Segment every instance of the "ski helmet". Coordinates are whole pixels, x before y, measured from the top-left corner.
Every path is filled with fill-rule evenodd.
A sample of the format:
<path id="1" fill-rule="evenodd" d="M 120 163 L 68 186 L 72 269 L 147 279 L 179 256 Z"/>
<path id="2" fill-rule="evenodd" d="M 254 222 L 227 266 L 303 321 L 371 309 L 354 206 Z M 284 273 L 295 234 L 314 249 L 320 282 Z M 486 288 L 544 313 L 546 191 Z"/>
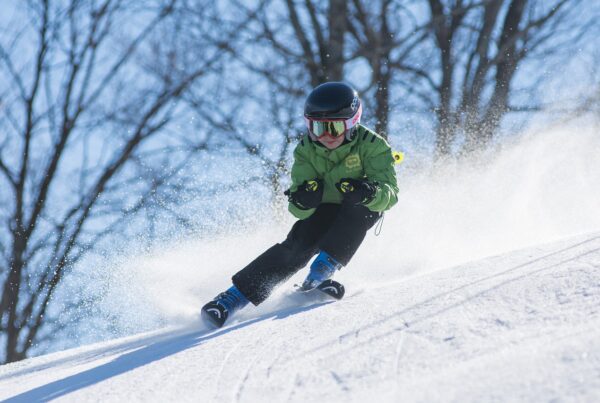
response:
<path id="1" fill-rule="evenodd" d="M 309 95 L 306 100 L 304 110 L 304 117 L 311 137 L 314 141 L 323 134 L 328 133 L 334 137 L 345 135 L 349 141 L 354 130 L 350 130 L 360 122 L 362 111 L 362 106 L 357 92 L 348 84 L 341 82 L 327 82 L 316 87 Z"/>

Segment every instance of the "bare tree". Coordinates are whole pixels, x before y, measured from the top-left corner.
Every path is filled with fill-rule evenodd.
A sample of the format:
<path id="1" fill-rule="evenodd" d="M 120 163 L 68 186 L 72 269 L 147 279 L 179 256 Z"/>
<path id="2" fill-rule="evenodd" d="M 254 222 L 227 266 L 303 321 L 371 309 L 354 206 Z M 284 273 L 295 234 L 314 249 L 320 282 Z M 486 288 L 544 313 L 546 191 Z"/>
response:
<path id="1" fill-rule="evenodd" d="M 276 45 L 276 49 L 285 55 L 297 61 L 302 61 L 310 75 L 310 82 L 313 87 L 327 81 L 338 81 L 342 79 L 345 60 L 344 49 L 348 8 L 346 0 L 331 0 L 324 2 L 309 0 L 304 1 L 303 7 L 299 6 L 295 0 L 286 0 L 285 2 L 289 16 L 289 21 L 293 28 L 293 39 L 299 46 L 298 50 L 285 45 L 287 41 L 283 42 L 269 25 L 267 18 L 263 19 L 264 37 Z"/>
<path id="2" fill-rule="evenodd" d="M 257 35 L 280 60 L 280 68 L 275 69 L 269 64 L 260 66 L 246 61 L 243 64 L 267 79 L 269 92 L 267 104 L 272 118 L 282 134 L 276 159 L 267 159 L 263 154 L 268 148 L 263 146 L 254 148 L 269 171 L 268 176 L 276 202 L 282 191 L 281 180 L 288 171 L 287 165 L 290 148 L 301 135 L 304 130 L 300 118 L 303 100 L 309 89 L 328 81 L 341 81 L 344 77 L 344 68 L 346 61 L 345 49 L 347 26 L 348 0 L 331 0 L 324 2 L 309 0 L 299 1 L 285 0 L 286 15 L 274 19 L 268 8 L 264 8 L 255 18 L 258 24 Z M 297 70 L 290 69 L 291 66 L 298 66 Z"/>
<path id="3" fill-rule="evenodd" d="M 367 61 L 371 69 L 371 77 L 368 87 L 360 90 L 364 95 L 374 87 L 374 97 L 375 131 L 387 137 L 388 127 L 392 105 L 390 100 L 393 88 L 393 78 L 400 68 L 409 69 L 403 61 L 411 55 L 418 49 L 427 36 L 424 26 L 415 15 L 416 10 L 410 7 L 412 1 L 398 1 L 386 0 L 374 1 L 352 0 L 351 10 L 348 14 L 348 30 L 354 40 L 352 46 L 350 59 L 363 58 Z"/>
<path id="4" fill-rule="evenodd" d="M 486 146 L 491 143 L 505 115 L 513 109 L 510 99 L 516 74 L 528 59 L 555 51 L 564 43 L 573 43 L 585 30 L 576 19 L 576 11 L 583 3 L 577 0 L 558 0 L 550 2 L 531 0 L 494 0 L 474 1 L 460 0 L 452 1 L 428 0 L 430 16 L 429 26 L 433 42 L 429 52 L 424 48 L 424 54 L 430 53 L 437 61 L 437 65 L 424 67 L 425 63 L 399 64 L 398 68 L 412 75 L 417 83 L 433 96 L 428 103 L 434 105 L 437 121 L 436 150 L 438 156 L 449 155 L 460 134 L 464 137 L 462 152 L 469 152 Z M 536 87 L 530 86 L 532 92 Z"/>
<path id="5" fill-rule="evenodd" d="M 492 142 L 505 116 L 512 111 L 534 111 L 541 108 L 530 100 L 528 104 L 513 104 L 516 78 L 530 60 L 541 60 L 559 51 L 566 44 L 574 44 L 594 20 L 588 17 L 581 25 L 576 13 L 583 4 L 582 0 L 555 0 L 551 2 L 536 0 L 406 0 L 402 1 L 382 0 L 368 2 L 357 0 L 319 2 L 287 0 L 283 2 L 266 0 L 259 3 L 252 17 L 256 23 L 251 41 L 244 46 L 254 52 L 259 48 L 262 57 L 249 56 L 241 49 L 231 50 L 234 57 L 247 69 L 268 82 L 272 91 L 280 91 L 299 100 L 307 93 L 306 82 L 314 86 L 326 80 L 343 79 L 352 67 L 348 64 L 358 59 L 366 60 L 371 70 L 368 85 L 360 89 L 365 101 L 371 102 L 377 131 L 386 134 L 392 109 L 415 109 L 420 107 L 434 116 L 436 129 L 436 155 L 449 155 L 457 147 L 464 154 L 485 147 Z M 535 93 L 545 75 L 541 70 L 534 80 L 521 80 L 521 92 Z"/>
<path id="6" fill-rule="evenodd" d="M 291 0 L 280 3 L 269 0 L 262 1 L 251 8 L 240 1 L 232 0 L 231 7 L 239 12 L 230 14 L 231 20 L 226 23 L 238 29 L 244 26 L 244 40 L 227 42 L 223 48 L 231 58 L 231 63 L 222 69 L 218 87 L 214 89 L 207 98 L 206 92 L 191 90 L 185 97 L 188 103 L 199 116 L 217 129 L 229 148 L 234 143 L 249 156 L 256 159 L 262 168 L 261 175 L 244 178 L 244 186 L 254 183 L 265 185 L 270 189 L 272 202 L 276 205 L 280 203 L 283 183 L 288 169 L 290 149 L 304 130 L 301 118 L 302 104 L 309 89 L 323 82 L 343 79 L 345 60 L 345 45 L 347 0 L 333 0 L 326 3 L 309 0 L 300 2 Z M 191 3 L 188 15 L 193 16 L 195 7 Z M 258 113 L 248 113 L 252 109 Z"/>
<path id="7" fill-rule="evenodd" d="M 7 79 L 0 86 L 0 185 L 2 202 L 0 210 L 0 280 L 2 284 L 0 306 L 0 340 L 3 346 L 2 362 L 21 360 L 39 339 L 42 328 L 49 335 L 57 325 L 48 308 L 57 289 L 73 266 L 130 215 L 146 207 L 170 182 L 195 149 L 189 147 L 186 155 L 172 140 L 166 144 L 161 138 L 180 111 L 178 101 L 189 87 L 210 73 L 220 54 L 206 42 L 206 56 L 192 65 L 172 58 L 163 63 L 163 75 L 157 62 L 140 68 L 139 62 L 151 51 L 150 40 L 173 16 L 177 0 L 158 0 L 135 10 L 120 0 L 86 1 L 63 1 L 40 0 L 20 3 L 14 7 L 13 18 L 0 37 L 0 68 Z M 201 138 L 194 144 L 196 151 L 206 145 L 208 138 Z M 163 156 L 176 148 L 176 163 Z"/>
<path id="8" fill-rule="evenodd" d="M 579 85 L 585 88 L 582 94 L 577 92 L 574 98 L 566 102 L 561 102 L 561 105 L 551 105 L 546 109 L 563 124 L 567 122 L 584 118 L 591 118 L 591 125 L 600 126 L 600 49 L 594 48 L 592 44 L 592 49 L 586 55 L 586 60 L 579 59 L 578 62 L 583 69 L 583 76 L 577 80 Z M 600 33 L 600 28 L 597 24 L 590 37 L 597 37 Z"/>

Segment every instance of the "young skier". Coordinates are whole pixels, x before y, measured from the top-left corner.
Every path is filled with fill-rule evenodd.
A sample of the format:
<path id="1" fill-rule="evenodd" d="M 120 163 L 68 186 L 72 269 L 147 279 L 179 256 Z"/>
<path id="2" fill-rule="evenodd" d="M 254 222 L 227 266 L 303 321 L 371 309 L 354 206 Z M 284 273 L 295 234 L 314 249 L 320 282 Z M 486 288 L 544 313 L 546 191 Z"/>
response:
<path id="1" fill-rule="evenodd" d="M 298 219 L 284 241 L 273 246 L 232 277 L 233 285 L 202 308 L 202 316 L 208 323 L 220 328 L 231 315 L 251 302 L 255 305 L 262 303 L 276 286 L 288 279 L 307 264 L 313 256 L 317 255 L 301 288 L 302 292 L 312 290 L 333 276 L 335 272 L 348 264 L 362 242 L 367 232 L 378 220 L 382 214 L 396 203 L 398 190 L 393 157 L 391 148 L 383 138 L 360 124 L 362 105 L 357 93 L 351 86 L 341 82 L 329 82 L 318 86 L 309 95 L 305 103 L 304 114 L 308 132 L 296 147 L 291 175 L 292 185 L 285 193 L 289 200 L 289 211 Z"/>

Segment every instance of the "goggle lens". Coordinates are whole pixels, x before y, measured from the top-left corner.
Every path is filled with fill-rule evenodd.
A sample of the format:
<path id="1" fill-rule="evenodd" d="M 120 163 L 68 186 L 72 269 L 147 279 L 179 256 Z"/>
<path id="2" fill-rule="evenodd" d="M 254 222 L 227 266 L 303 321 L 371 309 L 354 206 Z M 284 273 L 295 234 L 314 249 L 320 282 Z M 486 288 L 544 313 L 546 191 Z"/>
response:
<path id="1" fill-rule="evenodd" d="M 344 134 L 346 130 L 344 121 L 316 121 L 310 120 L 310 127 L 311 131 L 317 138 L 327 133 L 334 137 L 338 137 Z"/>

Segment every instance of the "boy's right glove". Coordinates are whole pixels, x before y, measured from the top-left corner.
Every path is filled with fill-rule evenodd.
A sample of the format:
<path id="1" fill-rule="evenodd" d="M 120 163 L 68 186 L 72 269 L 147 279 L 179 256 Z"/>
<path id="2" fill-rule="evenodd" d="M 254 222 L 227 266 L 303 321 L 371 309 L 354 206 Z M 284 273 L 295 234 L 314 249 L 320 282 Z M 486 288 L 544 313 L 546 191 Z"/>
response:
<path id="1" fill-rule="evenodd" d="M 289 189 L 284 192 L 284 195 L 288 196 L 288 201 L 292 203 L 300 209 L 305 210 L 316 208 L 321 202 L 323 194 L 323 181 L 316 178 L 312 180 L 306 181 L 299 185 L 296 191 L 292 192 Z"/>
<path id="2" fill-rule="evenodd" d="M 343 195 L 344 202 L 354 205 L 367 204 L 374 199 L 377 189 L 377 184 L 372 183 L 365 179 L 342 178 L 336 185 L 336 187 Z"/>

